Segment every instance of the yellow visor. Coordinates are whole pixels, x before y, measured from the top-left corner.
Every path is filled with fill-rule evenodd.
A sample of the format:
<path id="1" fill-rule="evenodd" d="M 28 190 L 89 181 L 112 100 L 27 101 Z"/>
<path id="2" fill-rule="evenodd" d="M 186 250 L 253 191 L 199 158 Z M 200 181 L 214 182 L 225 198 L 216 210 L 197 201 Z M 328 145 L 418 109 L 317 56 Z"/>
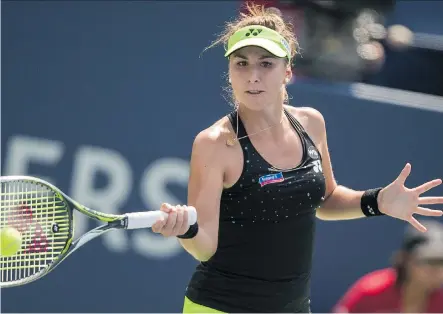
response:
<path id="1" fill-rule="evenodd" d="M 262 48 L 274 55 L 281 58 L 286 57 L 290 60 L 291 56 L 291 52 L 289 44 L 282 35 L 275 31 L 266 27 L 259 25 L 249 25 L 238 30 L 229 38 L 227 50 L 224 57 L 227 57 L 237 50 L 247 46 L 257 46 Z"/>

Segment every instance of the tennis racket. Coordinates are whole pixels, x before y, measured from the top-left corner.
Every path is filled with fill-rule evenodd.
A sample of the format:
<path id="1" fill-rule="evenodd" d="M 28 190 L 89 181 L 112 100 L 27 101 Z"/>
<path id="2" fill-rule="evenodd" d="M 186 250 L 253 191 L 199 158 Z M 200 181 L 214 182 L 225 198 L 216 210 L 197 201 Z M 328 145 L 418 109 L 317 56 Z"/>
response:
<path id="1" fill-rule="evenodd" d="M 12 227 L 21 234 L 21 247 L 14 255 L 0 256 L 1 288 L 23 285 L 39 279 L 51 271 L 72 253 L 86 243 L 107 232 L 118 229 L 130 229 L 149 228 L 162 216 L 166 218 L 168 214 L 161 211 L 155 211 L 135 212 L 118 215 L 108 214 L 96 211 L 80 204 L 65 194 L 52 184 L 38 178 L 27 176 L 1 176 L 0 180 L 1 186 L 0 193 L 0 228 Z M 73 241 L 74 235 L 74 210 L 103 223 L 98 227 L 80 236 L 77 240 Z M 198 218 L 194 209 L 188 212 L 188 221 L 190 225 L 194 224 Z"/>

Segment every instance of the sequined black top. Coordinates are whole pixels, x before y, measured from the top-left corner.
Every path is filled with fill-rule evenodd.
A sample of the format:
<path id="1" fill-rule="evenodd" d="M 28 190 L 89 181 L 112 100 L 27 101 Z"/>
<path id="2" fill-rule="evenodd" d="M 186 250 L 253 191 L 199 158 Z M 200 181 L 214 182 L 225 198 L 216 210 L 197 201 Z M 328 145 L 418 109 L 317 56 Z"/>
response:
<path id="1" fill-rule="evenodd" d="M 240 179 L 231 187 L 224 190 L 221 196 L 218 249 L 211 259 L 198 265 L 187 288 L 186 296 L 192 301 L 225 312 L 310 312 L 310 281 L 316 216 L 315 212 L 324 199 L 326 186 L 321 164 L 321 155 L 302 126 L 290 113 L 285 110 L 287 117 L 302 140 L 303 156 L 301 164 L 293 169 L 277 169 L 271 165 L 256 151 L 249 138 L 244 138 L 240 142 L 244 156 L 243 170 Z M 239 118 L 238 137 L 247 135 L 243 124 Z M 236 129 L 236 112 L 232 112 L 229 116 L 232 126 Z"/>

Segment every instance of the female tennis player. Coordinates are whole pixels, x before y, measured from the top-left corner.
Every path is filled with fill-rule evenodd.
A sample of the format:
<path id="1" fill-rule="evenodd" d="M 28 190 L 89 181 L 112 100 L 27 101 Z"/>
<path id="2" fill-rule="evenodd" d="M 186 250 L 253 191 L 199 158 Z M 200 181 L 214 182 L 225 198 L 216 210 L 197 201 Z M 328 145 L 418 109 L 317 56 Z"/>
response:
<path id="1" fill-rule="evenodd" d="M 228 24 L 225 33 L 213 44 L 226 43 L 229 75 L 236 107 L 232 113 L 222 118 L 196 136 L 192 150 L 187 206 L 163 204 L 160 209 L 170 214 L 166 220 L 159 220 L 151 229 L 165 236 L 177 236 L 186 251 L 200 261 L 187 288 L 183 311 L 187 313 L 232 312 L 310 312 L 310 282 L 316 217 L 326 220 L 337 220 L 386 215 L 407 221 L 422 231 L 426 230 L 412 215 L 441 216 L 443 212 L 420 207 L 425 204 L 443 203 L 443 197 L 419 197 L 423 193 L 440 184 L 442 180 L 433 180 L 415 188 L 406 188 L 404 184 L 412 168 L 408 163 L 396 179 L 388 186 L 364 191 L 356 191 L 337 185 L 333 175 L 328 149 L 325 122 L 321 113 L 311 108 L 295 108 L 287 104 L 286 84 L 291 80 L 291 63 L 297 52 L 297 42 L 291 26 L 278 15 L 267 11 L 261 6 L 252 4 L 235 22 Z M 186 212 L 188 206 L 196 207 L 199 222 L 189 227 Z"/>

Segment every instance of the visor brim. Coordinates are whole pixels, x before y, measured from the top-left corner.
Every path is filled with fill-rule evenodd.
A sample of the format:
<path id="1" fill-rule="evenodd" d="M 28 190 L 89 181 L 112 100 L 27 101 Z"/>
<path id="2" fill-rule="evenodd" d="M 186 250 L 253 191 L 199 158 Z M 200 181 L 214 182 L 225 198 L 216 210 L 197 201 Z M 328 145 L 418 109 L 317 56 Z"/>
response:
<path id="1" fill-rule="evenodd" d="M 237 50 L 249 46 L 257 46 L 262 48 L 266 50 L 275 56 L 283 58 L 283 57 L 287 57 L 287 52 L 283 49 L 276 43 L 275 42 L 268 39 L 262 38 L 248 38 L 243 40 L 242 40 L 233 45 L 231 48 L 226 51 L 225 56 L 226 57 L 227 57 Z"/>

